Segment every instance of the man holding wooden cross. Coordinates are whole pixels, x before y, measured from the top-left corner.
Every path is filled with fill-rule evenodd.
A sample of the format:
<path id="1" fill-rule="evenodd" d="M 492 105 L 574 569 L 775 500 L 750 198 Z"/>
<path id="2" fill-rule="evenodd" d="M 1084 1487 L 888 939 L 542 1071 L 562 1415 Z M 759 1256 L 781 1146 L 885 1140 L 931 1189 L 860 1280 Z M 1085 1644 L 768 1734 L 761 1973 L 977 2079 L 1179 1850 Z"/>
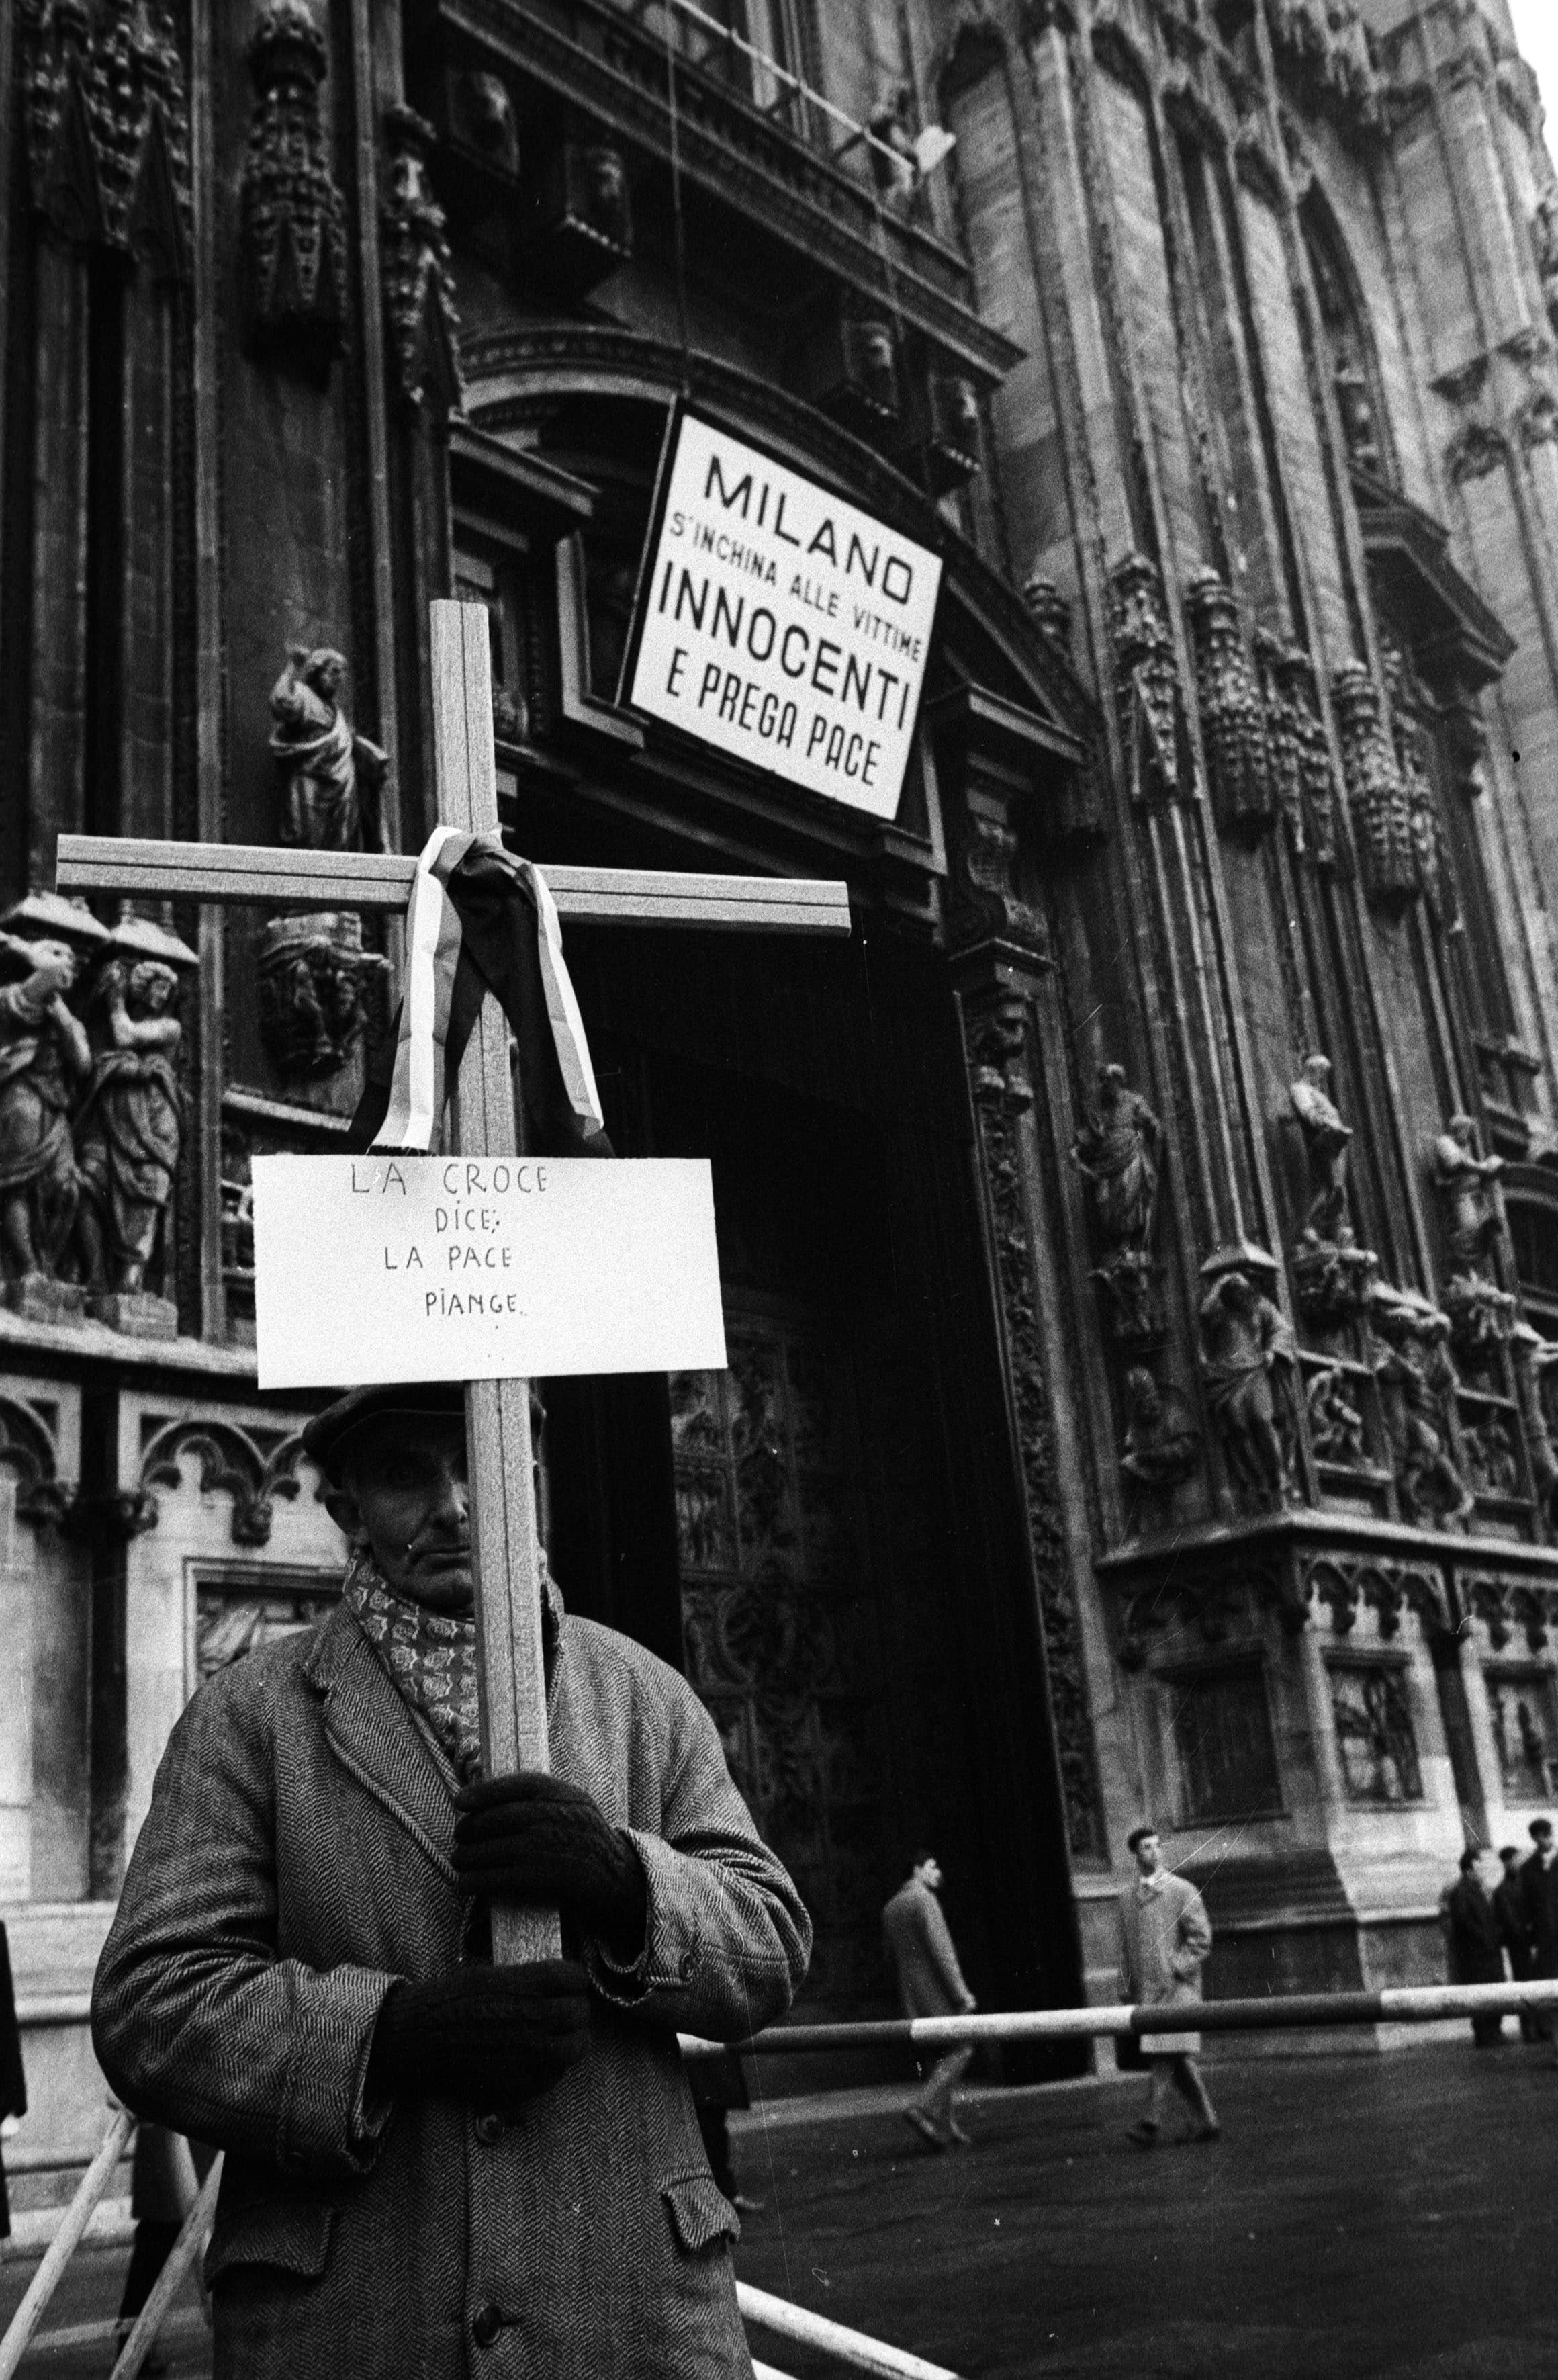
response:
<path id="1" fill-rule="evenodd" d="M 567 1614 L 535 1541 L 526 1382 L 500 1366 L 548 1298 L 496 1183 L 516 1172 L 504 1020 L 489 999 L 459 1070 L 456 1144 L 484 1186 L 460 1228 L 516 1250 L 524 1293 L 458 1342 L 489 1378 L 375 1378 L 333 1402 L 304 1433 L 349 1548 L 341 1605 L 310 1633 L 248 1656 L 199 1691 L 172 1735 L 96 1979 L 93 2035 L 105 2072 L 131 2107 L 227 2152 L 210 2256 L 219 2380 L 639 2374 L 694 2380 L 750 2373 L 729 2253 L 739 2222 L 708 2174 L 675 2035 L 738 2039 L 785 2011 L 806 1972 L 811 1925 L 790 1878 L 757 1836 L 707 1715 L 678 1673 L 617 1633 Z M 408 924 L 407 1003 L 380 1149 L 427 1147 L 407 1117 L 437 1122 L 461 922 L 453 879 L 473 856 L 489 898 L 506 862 L 479 802 L 451 799 L 450 744 L 491 759 L 483 614 L 435 606 L 441 811 L 466 833 L 428 846 Z M 508 975 L 539 990 L 550 1029 L 518 1016 L 520 1048 L 573 1105 L 567 1146 L 587 1144 L 599 1111 L 545 891 L 517 868 L 512 918 L 529 956 Z M 417 1245 L 442 1159 L 293 1160 L 352 1173 L 342 1196 L 369 1199 L 371 1257 Z M 628 1181 L 635 1167 L 545 1160 L 564 1248 L 576 1174 Z M 403 1329 L 398 1352 L 439 1365 L 435 1318 Z M 91 854 L 61 883 L 101 887 Z M 613 1252 L 597 1244 L 578 1255 L 609 1277 Z M 623 1343 L 636 1366 L 645 1350 L 628 1316 Z M 478 944 L 497 975 L 489 915 Z"/>

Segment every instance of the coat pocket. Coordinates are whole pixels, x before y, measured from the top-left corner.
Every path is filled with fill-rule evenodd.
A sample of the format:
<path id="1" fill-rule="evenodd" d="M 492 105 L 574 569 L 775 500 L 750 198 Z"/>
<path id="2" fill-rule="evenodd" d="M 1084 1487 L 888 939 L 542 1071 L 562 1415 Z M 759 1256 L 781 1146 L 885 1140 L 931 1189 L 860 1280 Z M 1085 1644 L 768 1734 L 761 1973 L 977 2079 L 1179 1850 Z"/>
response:
<path id="1" fill-rule="evenodd" d="M 673 2176 L 661 2182 L 660 2191 L 673 2232 L 681 2247 L 689 2253 L 699 2254 L 721 2240 L 733 2243 L 742 2236 L 738 2214 L 707 2172 Z"/>
<path id="2" fill-rule="evenodd" d="M 317 2200 L 277 2200 L 247 2203 L 218 2216 L 203 2267 L 208 2287 L 224 2273 L 245 2266 L 270 2266 L 308 2278 L 318 2278 L 325 2269 L 336 2210 L 332 2204 Z"/>

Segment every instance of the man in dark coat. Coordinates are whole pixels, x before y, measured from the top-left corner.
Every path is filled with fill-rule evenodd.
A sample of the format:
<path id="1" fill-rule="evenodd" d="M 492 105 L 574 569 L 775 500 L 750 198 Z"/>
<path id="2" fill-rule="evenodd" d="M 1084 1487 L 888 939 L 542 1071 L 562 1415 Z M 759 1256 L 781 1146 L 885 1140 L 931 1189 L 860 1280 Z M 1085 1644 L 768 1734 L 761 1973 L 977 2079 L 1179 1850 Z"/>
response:
<path id="1" fill-rule="evenodd" d="M 1543 1816 L 1532 1821 L 1528 1830 L 1535 1848 L 1521 1868 L 1521 1882 L 1528 1939 L 1531 1954 L 1530 1975 L 1532 1979 L 1558 1979 L 1558 1850 L 1555 1846 L 1552 1822 Z M 1538 2020 L 1542 2038 L 1552 2041 L 1555 2034 L 1552 2018 L 1544 2015 Z"/>
<path id="2" fill-rule="evenodd" d="M 1529 1979 L 1531 1956 L 1528 1934 L 1521 1875 L 1521 1854 L 1515 1845 L 1505 1845 L 1499 1852 L 1503 1877 L 1492 1893 L 1492 1904 L 1512 1981 L 1518 1983 Z M 1539 2022 L 1534 2014 L 1522 2010 L 1519 2019 L 1521 2039 L 1528 2044 L 1541 2038 Z"/>
<path id="3" fill-rule="evenodd" d="M 942 1872 L 935 1853 L 926 1848 L 917 1852 L 909 1876 L 883 1911 L 884 1938 L 895 1970 L 902 2012 L 911 2019 L 971 2012 L 977 2002 L 965 1983 L 939 1898 Z M 969 2143 L 969 2134 L 957 2123 L 952 2096 L 973 2058 L 972 2045 L 952 2048 L 934 2061 L 923 2090 L 904 2119 L 935 2151 Z"/>
<path id="4" fill-rule="evenodd" d="M 728 1775 L 714 1726 L 679 1674 L 615 1633 L 567 1615 L 549 1580 L 545 1626 L 550 1774 L 475 1781 L 479 1760 L 469 1517 L 460 1390 L 355 1390 L 305 1432 L 352 1548 L 340 1607 L 315 1630 L 249 1655 L 207 1682 L 174 1730 L 95 1980 L 93 2038 L 108 2080 L 137 2112 L 226 2150 L 210 2252 L 217 2380 L 466 2380 L 475 2374 L 587 2380 L 616 2373 L 704 2380 L 751 2374 L 729 2253 L 740 2222 L 708 2174 L 675 2035 L 739 2038 L 783 2013 L 805 1973 L 811 1927 L 789 1877 L 762 1843 Z M 562 1909 L 564 1959 L 496 1968 L 485 1953 L 489 1896 Z"/>
<path id="5" fill-rule="evenodd" d="M 1482 1878 L 1481 1863 L 1486 1855 L 1481 1850 L 1468 1847 L 1461 1855 L 1458 1879 L 1446 1897 L 1445 1915 L 1449 1980 L 1457 1985 L 1501 1983 L 1505 1981 L 1503 1950 L 1497 1916 Z M 1472 2032 L 1478 2046 L 1496 2046 L 1504 2039 L 1502 2016 L 1495 2011 L 1472 2015 Z"/>

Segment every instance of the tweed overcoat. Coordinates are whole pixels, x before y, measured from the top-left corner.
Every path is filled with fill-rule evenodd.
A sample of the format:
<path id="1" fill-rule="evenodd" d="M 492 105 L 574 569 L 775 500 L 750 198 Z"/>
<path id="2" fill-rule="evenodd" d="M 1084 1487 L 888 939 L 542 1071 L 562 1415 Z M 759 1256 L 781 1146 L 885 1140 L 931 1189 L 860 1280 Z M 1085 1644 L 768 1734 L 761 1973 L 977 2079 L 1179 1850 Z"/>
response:
<path id="1" fill-rule="evenodd" d="M 1187 1879 L 1162 1869 L 1152 1884 L 1139 1877 L 1119 1895 L 1121 1997 L 1128 2002 L 1142 2006 L 1195 2004 L 1202 1998 L 1202 1968 L 1212 1946 L 1212 1930 L 1201 1894 Z M 1147 2056 L 1199 2055 L 1201 2034 L 1189 2033 L 1141 2036 L 1141 2048 Z"/>
<path id="2" fill-rule="evenodd" d="M 936 1893 L 917 1877 L 912 1876 L 886 1905 L 883 1913 L 884 1938 L 897 1975 L 900 2005 L 906 2017 L 913 2018 L 959 2013 L 973 2004 L 961 1973 L 952 1938 Z"/>
<path id="3" fill-rule="evenodd" d="M 707 2380 L 750 2374 L 729 2251 L 740 2224 L 708 2173 L 675 2033 L 739 2038 L 786 2010 L 806 1970 L 811 1926 L 791 1880 L 760 1840 L 728 1774 L 713 1724 L 678 1674 L 615 1633 L 556 1611 L 548 1706 L 553 1769 L 592 1792 L 609 1820 L 630 1828 L 648 1882 L 646 1948 L 629 1971 L 588 1939 L 577 1947 L 592 1983 L 592 2044 L 557 2088 L 509 2119 L 433 2097 L 378 2103 L 365 2092 L 371 2032 L 394 1979 L 429 1980 L 457 1964 L 470 1917 L 451 1865 L 454 1813 L 449 1783 L 358 1624 L 344 1607 L 308 1634 L 245 1657 L 199 1691 L 173 1732 L 96 1976 L 92 2034 L 105 2074 L 132 2108 L 227 2152 L 208 2267 L 219 2380 L 603 2380 L 614 2374 Z"/>

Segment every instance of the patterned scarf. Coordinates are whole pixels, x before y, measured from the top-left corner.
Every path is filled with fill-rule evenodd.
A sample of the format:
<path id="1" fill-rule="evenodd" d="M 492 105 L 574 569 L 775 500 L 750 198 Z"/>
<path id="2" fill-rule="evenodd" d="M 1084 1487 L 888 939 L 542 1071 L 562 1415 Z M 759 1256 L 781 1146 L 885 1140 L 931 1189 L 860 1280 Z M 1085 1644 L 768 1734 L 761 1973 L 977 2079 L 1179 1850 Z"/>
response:
<path id="1" fill-rule="evenodd" d="M 428 1609 L 393 1592 L 384 1582 L 366 1547 L 353 1552 L 343 1585 L 343 1596 L 406 1703 L 427 1724 L 463 1783 L 477 1778 L 480 1768 L 479 1719 L 476 1624 L 473 1618 L 450 1616 Z"/>

